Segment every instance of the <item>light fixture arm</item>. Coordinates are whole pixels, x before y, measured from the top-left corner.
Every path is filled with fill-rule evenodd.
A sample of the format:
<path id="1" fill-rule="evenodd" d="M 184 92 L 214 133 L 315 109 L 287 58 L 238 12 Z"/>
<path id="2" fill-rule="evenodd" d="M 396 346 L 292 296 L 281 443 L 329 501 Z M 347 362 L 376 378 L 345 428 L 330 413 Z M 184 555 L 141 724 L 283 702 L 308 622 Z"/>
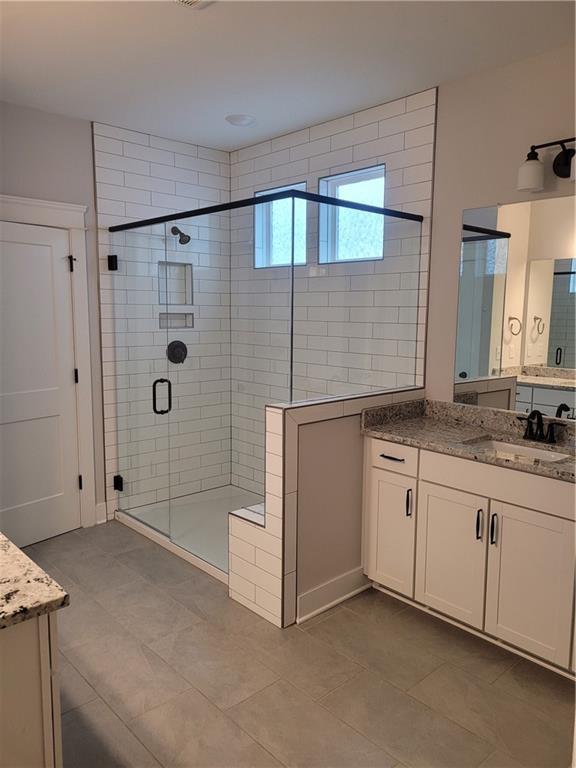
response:
<path id="1" fill-rule="evenodd" d="M 571 137 L 573 138 L 568 138 L 540 144 L 536 145 L 531 145 L 530 150 L 535 151 L 541 149 L 548 148 L 554 146 L 561 146 L 563 150 L 567 148 L 564 145 L 568 143 L 572 143 L 576 142 L 576 137 Z"/>

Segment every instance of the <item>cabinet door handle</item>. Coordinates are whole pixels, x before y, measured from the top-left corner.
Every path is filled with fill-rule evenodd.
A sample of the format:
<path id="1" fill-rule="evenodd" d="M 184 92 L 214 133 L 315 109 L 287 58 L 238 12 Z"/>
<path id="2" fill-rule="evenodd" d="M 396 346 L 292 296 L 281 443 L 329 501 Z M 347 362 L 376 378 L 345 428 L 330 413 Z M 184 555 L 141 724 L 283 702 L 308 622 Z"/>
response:
<path id="1" fill-rule="evenodd" d="M 476 518 L 476 540 L 482 540 L 483 518 L 483 510 L 478 508 Z"/>
<path id="2" fill-rule="evenodd" d="M 384 454 L 380 454 L 380 458 L 392 461 L 399 462 L 405 462 L 405 458 L 401 458 L 390 455 L 383 453 Z"/>
<path id="3" fill-rule="evenodd" d="M 172 392 L 171 381 L 167 379 L 163 378 L 159 378 L 153 382 L 152 389 L 152 394 L 153 410 L 155 414 L 162 415 L 166 414 L 171 411 L 172 407 Z M 168 409 L 159 409 L 157 406 L 157 386 L 162 383 L 167 383 Z"/>
<path id="4" fill-rule="evenodd" d="M 406 494 L 405 507 L 405 511 L 406 517 L 412 517 L 412 489 L 407 489 Z"/>
<path id="5" fill-rule="evenodd" d="M 497 514 L 492 514 L 490 526 L 490 544 L 494 545 L 496 543 L 497 527 Z"/>

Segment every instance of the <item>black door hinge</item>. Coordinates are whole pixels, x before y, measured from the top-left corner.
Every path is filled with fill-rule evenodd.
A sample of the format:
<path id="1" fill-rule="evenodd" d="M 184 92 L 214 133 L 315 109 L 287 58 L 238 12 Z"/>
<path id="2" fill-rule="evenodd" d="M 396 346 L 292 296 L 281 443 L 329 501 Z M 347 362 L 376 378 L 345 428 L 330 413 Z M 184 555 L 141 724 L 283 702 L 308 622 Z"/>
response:
<path id="1" fill-rule="evenodd" d="M 78 478 L 79 489 L 82 490 L 83 488 L 83 479 L 82 475 L 79 475 Z"/>
<path id="2" fill-rule="evenodd" d="M 74 261 L 76 261 L 75 257 L 73 255 L 69 255 L 68 257 L 69 263 L 69 271 L 72 272 L 74 271 Z"/>
<path id="3" fill-rule="evenodd" d="M 77 368 L 75 368 L 74 371 L 74 382 L 77 383 L 79 382 L 79 372 Z"/>
<path id="4" fill-rule="evenodd" d="M 114 490 L 122 492 L 123 490 L 123 477 L 120 475 L 115 475 L 113 478 L 113 488 Z"/>
<path id="5" fill-rule="evenodd" d="M 117 254 L 109 254 L 107 257 L 108 266 L 108 270 L 111 271 L 117 271 L 118 269 L 118 258 Z"/>

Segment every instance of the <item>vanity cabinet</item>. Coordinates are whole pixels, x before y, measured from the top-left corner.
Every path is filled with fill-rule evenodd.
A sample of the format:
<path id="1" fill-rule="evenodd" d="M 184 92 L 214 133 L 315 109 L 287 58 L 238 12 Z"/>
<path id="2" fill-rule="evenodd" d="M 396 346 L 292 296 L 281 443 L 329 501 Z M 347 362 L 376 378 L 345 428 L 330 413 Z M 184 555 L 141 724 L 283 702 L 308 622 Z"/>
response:
<path id="1" fill-rule="evenodd" d="M 492 635 L 563 667 L 569 667 L 574 575 L 574 546 L 575 524 L 570 521 L 500 502 L 494 501 L 491 505 L 490 531 L 489 535 L 485 630 Z"/>
<path id="2" fill-rule="evenodd" d="M 490 504 L 487 498 L 421 481 L 418 487 L 418 506 L 416 580 L 415 598 L 422 603 L 478 629 L 482 629 L 484 612 L 486 556 L 486 529 Z"/>
<path id="3" fill-rule="evenodd" d="M 365 574 L 377 584 L 409 599 L 416 607 L 427 608 L 508 645 L 565 669 L 575 669 L 572 657 L 572 625 L 574 620 L 575 522 L 574 486 L 570 483 L 375 439 L 367 437 L 365 455 L 364 532 L 363 555 Z"/>
<path id="4" fill-rule="evenodd" d="M 373 467 L 370 471 L 370 485 L 368 489 L 368 509 L 366 539 L 368 546 L 365 559 L 366 573 L 371 579 L 404 595 L 414 597 L 415 514 L 416 504 L 416 483 L 414 478 Z"/>

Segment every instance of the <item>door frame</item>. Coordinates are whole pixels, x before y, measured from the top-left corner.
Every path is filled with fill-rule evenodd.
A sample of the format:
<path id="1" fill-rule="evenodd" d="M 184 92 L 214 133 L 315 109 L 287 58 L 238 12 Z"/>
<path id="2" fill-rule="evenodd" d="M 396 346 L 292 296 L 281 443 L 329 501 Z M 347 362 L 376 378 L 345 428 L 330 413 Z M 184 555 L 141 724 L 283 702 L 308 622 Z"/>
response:
<path id="1" fill-rule="evenodd" d="M 95 476 L 93 430 L 92 389 L 89 324 L 86 235 L 85 216 L 88 206 L 0 194 L 0 220 L 16 224 L 48 227 L 68 231 L 69 253 L 74 257 L 74 270 L 70 273 L 75 366 L 79 372 L 79 381 L 76 387 L 76 409 L 78 460 L 78 472 L 82 475 L 83 485 L 80 495 L 80 521 L 82 527 L 94 526 L 96 521 Z"/>

